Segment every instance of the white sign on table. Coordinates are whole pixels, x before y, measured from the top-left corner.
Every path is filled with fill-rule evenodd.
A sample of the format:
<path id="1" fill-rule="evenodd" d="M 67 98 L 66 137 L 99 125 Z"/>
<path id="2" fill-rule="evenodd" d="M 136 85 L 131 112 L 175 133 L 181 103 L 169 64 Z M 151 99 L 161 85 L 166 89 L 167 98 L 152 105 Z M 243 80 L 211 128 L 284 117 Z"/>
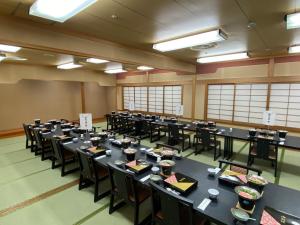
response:
<path id="1" fill-rule="evenodd" d="M 270 111 L 267 111 L 263 112 L 263 124 L 266 125 L 271 126 L 275 124 L 275 120 L 276 114 L 274 112 Z"/>
<path id="2" fill-rule="evenodd" d="M 87 130 L 92 130 L 92 114 L 90 113 L 83 113 L 79 115 L 80 119 L 80 129 Z"/>
<path id="3" fill-rule="evenodd" d="M 135 109 L 134 102 L 129 102 L 129 109 L 130 111 L 134 111 Z"/>
<path id="4" fill-rule="evenodd" d="M 179 116 L 183 116 L 184 110 L 184 106 L 182 105 L 176 105 L 175 112 L 176 115 Z"/>

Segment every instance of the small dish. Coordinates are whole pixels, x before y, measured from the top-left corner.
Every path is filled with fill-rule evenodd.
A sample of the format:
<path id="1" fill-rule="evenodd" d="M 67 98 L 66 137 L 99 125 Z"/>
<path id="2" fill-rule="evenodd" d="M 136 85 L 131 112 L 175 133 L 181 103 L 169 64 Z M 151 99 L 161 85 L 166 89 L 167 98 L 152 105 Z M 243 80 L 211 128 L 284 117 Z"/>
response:
<path id="1" fill-rule="evenodd" d="M 78 138 L 74 138 L 72 139 L 73 143 L 77 143 L 79 139 Z"/>
<path id="2" fill-rule="evenodd" d="M 163 179 L 158 175 L 151 175 L 150 178 L 150 180 L 156 183 L 161 181 Z"/>
<path id="3" fill-rule="evenodd" d="M 215 168 L 208 168 L 207 170 L 209 174 L 209 176 L 215 176 L 216 172 Z"/>
<path id="4" fill-rule="evenodd" d="M 217 198 L 219 195 L 219 191 L 216 189 L 208 189 L 209 197 L 209 198 L 213 199 L 217 199 Z"/>
<path id="5" fill-rule="evenodd" d="M 151 170 L 153 174 L 158 174 L 160 170 L 159 167 L 152 167 Z"/>
<path id="6" fill-rule="evenodd" d="M 124 161 L 120 160 L 116 160 L 114 163 L 115 165 L 120 166 L 124 164 Z"/>
<path id="7" fill-rule="evenodd" d="M 254 221 L 257 219 L 251 218 L 250 218 L 249 214 L 243 210 L 236 208 L 231 208 L 231 212 L 234 218 L 239 221 L 243 222 L 247 222 L 249 220 L 254 220 Z"/>
<path id="8" fill-rule="evenodd" d="M 106 154 L 107 156 L 111 156 L 111 154 L 112 150 L 106 150 Z"/>

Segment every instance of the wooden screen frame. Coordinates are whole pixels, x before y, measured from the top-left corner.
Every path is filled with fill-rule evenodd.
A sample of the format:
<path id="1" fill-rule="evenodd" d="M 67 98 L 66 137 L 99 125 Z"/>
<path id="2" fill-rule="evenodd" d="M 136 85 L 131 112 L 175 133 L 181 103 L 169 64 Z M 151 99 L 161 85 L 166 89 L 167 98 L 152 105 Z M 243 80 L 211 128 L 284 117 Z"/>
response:
<path id="1" fill-rule="evenodd" d="M 239 82 L 224 82 L 224 80 L 223 79 L 221 83 L 219 83 L 215 80 L 212 82 L 205 82 L 205 99 L 204 112 L 204 116 L 205 120 L 206 120 L 210 119 L 207 117 L 208 105 L 208 86 L 211 85 L 220 85 L 233 84 L 234 86 L 234 90 L 237 90 L 236 89 L 236 85 L 241 84 L 268 84 L 266 106 L 267 111 L 269 109 L 271 92 L 271 85 L 274 84 L 287 84 L 300 83 L 300 79 L 298 77 L 298 80 L 283 81 L 280 79 L 273 81 L 266 81 L 254 80 L 252 81 L 247 79 L 243 81 Z M 287 130 L 293 132 L 300 132 L 300 128 L 289 127 L 283 126 L 272 126 L 268 127 L 267 125 L 252 123 L 233 121 L 234 117 L 232 117 L 232 121 L 227 120 L 213 119 L 213 121 L 220 123 L 227 124 L 231 124 L 233 125 L 250 127 L 259 128 L 281 129 Z M 235 107 L 235 100 L 233 103 L 233 110 Z M 235 91 L 234 92 L 234 101 L 235 99 Z M 233 115 L 234 116 L 234 112 L 233 111 Z"/>
<path id="2" fill-rule="evenodd" d="M 124 106 L 124 88 L 127 87 L 134 87 L 132 88 L 139 87 L 147 87 L 147 111 L 141 111 L 135 110 L 132 112 L 137 113 L 146 113 L 152 115 L 169 116 L 177 116 L 174 114 L 170 114 L 164 113 L 165 101 L 164 102 L 165 87 L 168 86 L 180 86 L 181 88 L 181 104 L 183 104 L 183 100 L 184 86 L 183 84 L 161 84 L 163 85 L 155 84 L 150 84 L 146 85 L 138 84 L 134 84 L 132 85 L 122 85 L 122 110 L 128 110 L 129 112 L 129 109 L 125 109 Z M 149 87 L 163 87 L 163 113 L 157 113 L 149 112 Z M 135 90 L 134 92 L 134 100 L 135 98 Z M 180 117 L 184 118 L 181 116 L 180 116 Z"/>

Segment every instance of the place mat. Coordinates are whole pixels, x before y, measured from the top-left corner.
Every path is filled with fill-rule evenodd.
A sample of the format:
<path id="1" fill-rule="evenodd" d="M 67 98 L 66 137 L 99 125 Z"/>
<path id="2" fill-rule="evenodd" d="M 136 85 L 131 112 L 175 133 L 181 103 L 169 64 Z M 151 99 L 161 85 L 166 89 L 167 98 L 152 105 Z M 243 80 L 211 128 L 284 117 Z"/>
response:
<path id="1" fill-rule="evenodd" d="M 90 147 L 92 148 L 88 148 L 88 151 L 94 154 L 98 154 L 99 153 L 104 152 L 107 150 L 105 148 L 99 147 L 101 148 L 97 147 Z"/>
<path id="2" fill-rule="evenodd" d="M 283 224 L 287 225 L 291 225 L 300 224 L 300 218 L 298 217 L 282 211 L 266 206 L 263 211 L 260 222 L 261 225 L 283 225 Z"/>
<path id="3" fill-rule="evenodd" d="M 174 174 L 170 176 L 164 180 L 165 184 L 169 186 L 179 192 L 183 194 L 187 194 L 188 193 L 192 190 L 197 187 L 198 181 L 190 177 L 180 173 L 174 173 Z"/>
<path id="4" fill-rule="evenodd" d="M 132 161 L 124 165 L 130 170 L 131 170 L 136 173 L 141 173 L 145 171 L 146 170 L 150 169 L 152 166 L 153 165 L 147 162 L 145 163 L 138 160 L 133 160 L 135 161 Z"/>

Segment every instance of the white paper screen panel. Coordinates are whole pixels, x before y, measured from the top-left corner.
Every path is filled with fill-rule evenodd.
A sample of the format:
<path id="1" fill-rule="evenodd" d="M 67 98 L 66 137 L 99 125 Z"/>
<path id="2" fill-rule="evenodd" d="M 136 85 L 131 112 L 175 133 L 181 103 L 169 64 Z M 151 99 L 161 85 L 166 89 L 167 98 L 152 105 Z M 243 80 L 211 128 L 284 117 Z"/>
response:
<path id="1" fill-rule="evenodd" d="M 135 110 L 139 111 L 143 111 L 147 112 L 147 87 L 135 87 L 134 90 L 134 102 Z"/>
<path id="2" fill-rule="evenodd" d="M 148 90 L 148 95 L 149 93 L 148 100 L 148 107 L 149 107 L 148 111 L 154 113 L 163 113 L 163 86 L 160 86 L 156 87 L 149 87 Z"/>
<path id="3" fill-rule="evenodd" d="M 234 87 L 234 85 L 209 85 L 208 88 L 208 96 L 207 115 L 208 119 L 214 119 L 227 120 L 232 121 L 233 111 Z"/>
<path id="4" fill-rule="evenodd" d="M 284 83 L 280 84 L 271 84 L 270 103 L 270 109 L 276 113 L 276 125 L 296 128 L 300 128 L 300 84 L 293 84 Z"/>
<path id="5" fill-rule="evenodd" d="M 180 86 L 164 86 L 164 113 L 167 114 L 175 114 L 177 105 L 181 105 L 182 104 L 181 100 L 182 92 L 182 87 Z"/>
<path id="6" fill-rule="evenodd" d="M 134 87 L 124 87 L 123 90 L 123 99 L 124 109 L 128 109 L 127 110 L 129 109 L 129 104 L 130 102 L 134 102 Z"/>
<path id="7" fill-rule="evenodd" d="M 240 84 L 236 86 L 235 99 L 234 121 L 242 122 L 255 123 L 261 124 L 262 122 L 263 113 L 266 109 L 267 102 L 268 88 L 268 84 Z"/>

